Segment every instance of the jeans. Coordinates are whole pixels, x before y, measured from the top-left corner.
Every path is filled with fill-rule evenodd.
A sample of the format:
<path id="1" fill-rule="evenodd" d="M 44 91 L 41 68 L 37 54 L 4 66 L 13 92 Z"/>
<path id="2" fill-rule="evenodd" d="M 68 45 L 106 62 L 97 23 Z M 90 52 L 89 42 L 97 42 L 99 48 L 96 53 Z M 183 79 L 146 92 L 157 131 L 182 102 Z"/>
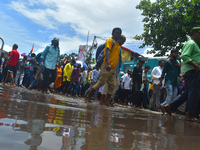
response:
<path id="1" fill-rule="evenodd" d="M 27 83 L 26 81 L 27 86 L 30 84 L 32 84 L 33 80 L 34 71 L 29 71 L 29 74 L 27 78 Z"/>
<path id="2" fill-rule="evenodd" d="M 42 81 L 42 79 L 40 78 L 36 79 L 35 79 L 30 86 L 32 89 L 37 83 L 41 83 Z"/>
<path id="3" fill-rule="evenodd" d="M 185 90 L 180 94 L 170 103 L 168 104 L 172 107 L 171 108 L 172 111 L 176 111 L 176 109 L 186 101 L 188 100 L 188 113 L 189 115 L 193 115 L 197 117 L 198 117 L 199 111 L 199 88 L 200 86 L 199 73 L 195 73 L 195 70 L 189 70 L 191 71 L 187 71 L 183 77 L 184 77 L 185 83 Z"/>
<path id="4" fill-rule="evenodd" d="M 73 82 L 75 83 L 72 82 L 68 88 L 67 91 L 68 93 L 71 92 L 72 86 L 73 88 L 74 90 L 75 88 L 75 95 L 78 95 L 79 89 L 79 82 Z"/>
<path id="5" fill-rule="evenodd" d="M 55 81 L 57 74 L 57 70 L 56 69 L 52 70 L 53 69 L 44 68 L 44 75 L 43 73 L 44 77 L 44 88 L 46 88 L 50 85 L 49 84 Z M 50 76 L 51 73 L 51 78 Z"/>
<path id="6" fill-rule="evenodd" d="M 163 106 L 170 103 L 172 100 L 173 102 L 173 99 L 177 96 L 178 88 L 175 86 L 169 85 L 171 84 L 166 84 L 165 86 L 167 93 L 166 101 L 162 103 Z"/>
<path id="7" fill-rule="evenodd" d="M 15 84 L 18 85 L 18 81 L 19 81 L 19 85 L 22 85 L 22 82 L 24 77 L 24 73 L 22 73 L 19 71 L 16 72 L 15 80 Z"/>

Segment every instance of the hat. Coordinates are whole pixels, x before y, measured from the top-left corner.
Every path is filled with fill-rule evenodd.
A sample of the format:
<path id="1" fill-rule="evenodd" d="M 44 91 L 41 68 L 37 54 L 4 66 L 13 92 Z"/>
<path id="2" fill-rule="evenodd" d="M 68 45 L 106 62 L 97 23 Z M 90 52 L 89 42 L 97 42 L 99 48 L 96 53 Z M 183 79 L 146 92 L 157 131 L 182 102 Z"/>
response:
<path id="1" fill-rule="evenodd" d="M 59 43 L 59 39 L 55 37 L 52 41 L 58 41 Z"/>
<path id="2" fill-rule="evenodd" d="M 120 72 L 120 75 L 124 75 L 124 72 Z"/>
<path id="3" fill-rule="evenodd" d="M 194 34 L 192 33 L 200 32 L 200 27 L 193 27 L 190 32 L 190 35 Z"/>

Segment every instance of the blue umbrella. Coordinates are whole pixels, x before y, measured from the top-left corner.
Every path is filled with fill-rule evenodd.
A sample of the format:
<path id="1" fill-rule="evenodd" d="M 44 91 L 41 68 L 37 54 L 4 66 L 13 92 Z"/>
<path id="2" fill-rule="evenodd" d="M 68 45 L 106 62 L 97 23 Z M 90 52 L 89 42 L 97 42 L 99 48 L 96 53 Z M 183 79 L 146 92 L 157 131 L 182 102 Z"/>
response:
<path id="1" fill-rule="evenodd" d="M 88 68 L 87 64 L 86 63 L 79 60 L 76 60 L 76 61 L 75 65 L 80 64 L 81 64 L 81 67 Z"/>

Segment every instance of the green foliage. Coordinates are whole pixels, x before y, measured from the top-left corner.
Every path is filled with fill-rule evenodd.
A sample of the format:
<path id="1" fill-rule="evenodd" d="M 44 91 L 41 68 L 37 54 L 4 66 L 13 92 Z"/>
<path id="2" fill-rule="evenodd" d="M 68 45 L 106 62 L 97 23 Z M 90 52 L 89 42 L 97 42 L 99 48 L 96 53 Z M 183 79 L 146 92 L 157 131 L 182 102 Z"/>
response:
<path id="1" fill-rule="evenodd" d="M 74 53 L 69 54 L 69 55 L 65 53 L 65 54 L 60 55 L 60 61 L 62 65 L 66 59 L 70 62 L 72 60 L 76 60 L 78 56 L 78 54 Z"/>
<path id="2" fill-rule="evenodd" d="M 152 4 L 150 0 L 141 0 L 139 5 L 136 6 L 136 9 L 140 9 L 144 18 L 143 20 L 144 24 L 144 31 L 141 35 L 137 35 L 133 38 L 144 41 L 140 48 L 147 46 L 152 46 L 153 50 L 149 51 L 149 53 L 153 53 L 157 56 L 163 56 L 168 51 L 174 48 L 181 49 L 184 43 L 187 39 L 191 28 L 196 26 L 200 26 L 200 0 L 158 0 Z"/>

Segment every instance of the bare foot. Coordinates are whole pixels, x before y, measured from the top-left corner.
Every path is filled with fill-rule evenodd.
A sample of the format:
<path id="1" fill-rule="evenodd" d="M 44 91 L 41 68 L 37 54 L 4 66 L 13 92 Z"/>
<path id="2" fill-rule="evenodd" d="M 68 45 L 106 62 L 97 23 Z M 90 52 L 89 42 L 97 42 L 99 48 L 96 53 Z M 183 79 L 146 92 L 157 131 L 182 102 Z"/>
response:
<path id="1" fill-rule="evenodd" d="M 89 102 L 90 103 L 92 102 L 90 100 L 86 95 L 85 99 L 85 103 Z"/>
<path id="2" fill-rule="evenodd" d="M 15 83 L 14 85 L 11 85 L 11 87 L 15 87 Z"/>

